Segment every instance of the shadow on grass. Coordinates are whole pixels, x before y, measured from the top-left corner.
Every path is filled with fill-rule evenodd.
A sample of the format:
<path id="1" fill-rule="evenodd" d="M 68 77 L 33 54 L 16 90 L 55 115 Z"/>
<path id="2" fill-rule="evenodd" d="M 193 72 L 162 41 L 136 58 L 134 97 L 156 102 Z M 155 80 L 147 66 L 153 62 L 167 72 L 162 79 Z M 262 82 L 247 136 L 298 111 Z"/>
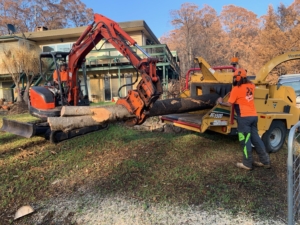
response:
<path id="1" fill-rule="evenodd" d="M 1 143 L 0 150 L 0 158 L 10 157 L 18 154 L 18 153 L 36 146 L 37 148 L 42 146 L 47 143 L 47 140 L 37 137 L 34 138 L 34 140 L 31 140 L 24 138 L 16 136 L 13 138 L 8 138 L 6 142 L 1 142 Z M 2 141 L 2 137 L 0 137 L 0 140 Z M 14 142 L 11 144 L 9 143 Z"/>
<path id="2" fill-rule="evenodd" d="M 0 144 L 7 144 L 5 143 L 10 142 L 20 138 L 19 136 L 11 134 L 7 134 L 4 132 L 0 132 Z"/>

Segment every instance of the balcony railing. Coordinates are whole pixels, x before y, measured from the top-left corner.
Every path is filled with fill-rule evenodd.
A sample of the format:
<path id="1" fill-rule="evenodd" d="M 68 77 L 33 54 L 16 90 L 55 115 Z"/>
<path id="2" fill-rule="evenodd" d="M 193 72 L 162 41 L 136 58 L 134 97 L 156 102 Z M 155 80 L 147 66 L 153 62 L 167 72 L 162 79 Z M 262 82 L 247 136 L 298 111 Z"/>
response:
<path id="1" fill-rule="evenodd" d="M 88 54 L 86 58 L 87 62 L 86 65 L 88 66 L 113 65 L 130 64 L 129 60 L 125 57 L 118 51 L 114 48 L 107 48 L 109 49 L 93 50 Z M 161 44 L 159 45 L 151 45 L 141 46 L 145 51 L 153 57 L 158 58 L 160 64 L 161 63 L 169 63 L 174 70 L 179 74 L 180 70 L 180 69 L 176 61 L 176 57 L 173 56 L 166 44 Z M 137 53 L 136 54 L 142 58 L 146 56 L 135 47 L 132 47 L 133 51 Z"/>

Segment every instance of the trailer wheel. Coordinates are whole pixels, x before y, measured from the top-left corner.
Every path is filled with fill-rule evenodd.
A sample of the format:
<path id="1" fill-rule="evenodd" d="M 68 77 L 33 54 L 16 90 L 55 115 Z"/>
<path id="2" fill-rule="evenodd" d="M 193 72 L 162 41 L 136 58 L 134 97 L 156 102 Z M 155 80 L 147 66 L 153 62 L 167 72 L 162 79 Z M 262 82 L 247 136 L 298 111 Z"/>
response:
<path id="1" fill-rule="evenodd" d="M 264 142 L 266 149 L 268 153 L 274 153 L 281 149 L 282 145 L 283 146 L 287 132 L 287 129 L 284 122 L 279 120 L 274 120 L 271 124 L 270 128 L 264 133 L 262 137 L 262 141 Z"/>

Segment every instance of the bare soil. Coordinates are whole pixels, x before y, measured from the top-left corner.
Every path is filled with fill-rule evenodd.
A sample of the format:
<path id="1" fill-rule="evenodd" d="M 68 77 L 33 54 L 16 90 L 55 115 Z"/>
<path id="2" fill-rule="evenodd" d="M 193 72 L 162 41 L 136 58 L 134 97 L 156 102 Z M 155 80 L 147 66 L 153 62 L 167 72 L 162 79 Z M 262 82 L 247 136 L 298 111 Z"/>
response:
<path id="1" fill-rule="evenodd" d="M 23 100 L 22 102 L 18 102 L 14 103 L 14 105 L 10 107 L 10 110 L 8 111 L 8 115 L 14 115 L 19 114 L 28 113 L 29 109 L 28 111 L 28 107 L 27 102 L 26 104 Z"/>

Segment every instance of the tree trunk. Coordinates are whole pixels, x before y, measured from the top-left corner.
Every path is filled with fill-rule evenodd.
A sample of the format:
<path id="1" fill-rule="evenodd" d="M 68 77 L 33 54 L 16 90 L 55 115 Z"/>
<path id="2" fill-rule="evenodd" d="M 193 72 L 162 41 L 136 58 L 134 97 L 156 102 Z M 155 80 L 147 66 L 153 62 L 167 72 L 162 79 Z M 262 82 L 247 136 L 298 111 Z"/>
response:
<path id="1" fill-rule="evenodd" d="M 23 100 L 21 94 L 20 87 L 19 89 L 19 84 L 16 84 L 17 99 L 17 102 L 22 102 Z M 14 102 L 14 99 L 11 100 Z"/>
<path id="2" fill-rule="evenodd" d="M 61 130 L 66 132 L 67 131 L 83 127 L 91 126 L 96 125 L 101 123 L 97 123 L 92 117 L 93 116 L 77 116 L 75 117 L 48 117 L 48 122 L 51 128 L 51 130 Z"/>
<path id="3" fill-rule="evenodd" d="M 29 98 L 29 94 L 30 82 L 27 82 L 25 90 L 23 94 L 23 99 L 26 104 L 28 104 Z"/>
<path id="4" fill-rule="evenodd" d="M 130 114 L 124 106 L 120 105 L 113 105 L 111 106 L 93 107 L 81 106 L 75 107 L 77 106 L 63 106 L 61 113 L 61 117 L 48 117 L 48 122 L 52 130 L 57 130 L 68 131 L 74 129 L 83 127 L 103 124 L 109 122 L 114 122 L 122 120 L 127 120 L 136 116 Z"/>
<path id="5" fill-rule="evenodd" d="M 122 117 L 121 115 L 129 114 L 126 108 L 124 106 L 120 105 L 111 105 L 107 106 L 94 106 L 90 107 L 84 106 L 63 106 L 61 112 L 61 117 L 72 116 L 92 115 L 98 115 L 102 113 L 106 114 L 105 113 L 113 110 L 117 117 Z M 103 111 L 103 109 L 105 109 L 108 111 Z"/>
<path id="6" fill-rule="evenodd" d="M 198 96 L 191 98 L 176 98 L 172 99 L 160 100 L 156 101 L 153 106 L 150 110 L 148 116 L 150 117 L 170 114 L 188 112 L 195 111 L 210 108 L 212 108 L 215 104 L 217 100 L 220 96 L 216 94 L 207 94 L 199 96 Z"/>
<path id="7" fill-rule="evenodd" d="M 24 100 L 26 104 L 28 104 L 29 98 L 29 91 L 30 87 L 33 82 L 34 76 L 36 75 L 30 75 L 32 76 L 28 75 L 31 73 L 28 71 L 27 70 L 26 75 L 27 81 L 26 88 L 23 94 L 23 100 Z"/>
<path id="8" fill-rule="evenodd" d="M 52 130 L 58 130 L 67 131 L 88 126 L 103 124 L 109 122 L 121 121 L 125 121 L 134 117 L 136 117 L 128 112 L 124 106 L 120 105 L 111 105 L 109 106 L 96 107 L 78 106 L 63 106 L 61 113 L 61 117 L 48 117 L 48 122 Z M 180 113 L 212 108 L 217 100 L 219 96 L 216 94 L 210 94 L 198 96 L 194 98 L 176 98 L 172 99 L 160 100 L 156 101 L 146 117 L 150 117 L 169 114 L 176 113 Z"/>

